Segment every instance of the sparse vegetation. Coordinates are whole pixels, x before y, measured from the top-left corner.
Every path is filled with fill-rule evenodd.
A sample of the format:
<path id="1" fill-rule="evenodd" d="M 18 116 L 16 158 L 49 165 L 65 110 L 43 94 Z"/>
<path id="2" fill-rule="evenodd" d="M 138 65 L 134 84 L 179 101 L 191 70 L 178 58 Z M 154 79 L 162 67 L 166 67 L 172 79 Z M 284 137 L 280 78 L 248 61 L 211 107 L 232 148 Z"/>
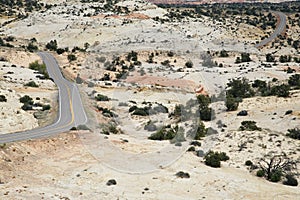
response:
<path id="1" fill-rule="evenodd" d="M 237 57 L 235 62 L 237 63 L 250 62 L 251 61 L 250 54 L 248 53 L 241 53 L 241 57 Z"/>
<path id="2" fill-rule="evenodd" d="M 27 47 L 27 50 L 31 52 L 35 52 L 38 51 L 38 46 L 34 44 L 31 42 L 30 42 Z"/>
<path id="3" fill-rule="evenodd" d="M 292 129 L 288 129 L 288 131 L 287 136 L 294 139 L 300 140 L 300 129 L 296 128 Z"/>
<path id="4" fill-rule="evenodd" d="M 259 126 L 258 128 L 255 121 L 242 121 L 239 130 L 244 131 L 254 131 L 258 130 L 256 131 L 260 131 L 262 130 Z"/>
<path id="5" fill-rule="evenodd" d="M 32 98 L 30 96 L 26 95 L 24 96 L 19 99 L 21 103 L 32 105 L 34 104 L 32 103 L 34 103 Z"/>
<path id="6" fill-rule="evenodd" d="M 73 54 L 69 54 L 67 57 L 69 61 L 70 62 L 74 61 L 78 58 Z"/>
<path id="7" fill-rule="evenodd" d="M 205 127 L 204 123 L 200 121 L 198 127 L 197 125 L 197 129 L 196 129 L 194 138 L 195 140 L 199 140 L 207 134 L 207 129 Z"/>
<path id="8" fill-rule="evenodd" d="M 266 62 L 274 62 L 275 61 L 275 57 L 271 54 L 269 53 L 267 54 L 266 55 Z"/>
<path id="9" fill-rule="evenodd" d="M 175 174 L 175 175 L 180 178 L 190 178 L 190 177 L 189 173 L 181 171 L 180 171 Z"/>
<path id="10" fill-rule="evenodd" d="M 227 91 L 227 95 L 228 95 L 234 98 L 247 98 L 251 97 L 255 95 L 255 93 L 251 87 L 247 79 L 244 78 L 240 80 L 238 79 L 234 79 L 227 84 L 227 85 L 229 88 Z"/>
<path id="11" fill-rule="evenodd" d="M 228 57 L 229 55 L 226 50 L 221 50 L 220 53 L 220 57 Z"/>
<path id="12" fill-rule="evenodd" d="M 39 87 L 39 85 L 38 85 L 33 81 L 31 81 L 25 84 L 24 85 L 24 86 L 33 87 Z"/>
<path id="13" fill-rule="evenodd" d="M 213 109 L 209 107 L 209 105 L 211 102 L 211 98 L 209 96 L 203 95 L 198 95 L 197 98 L 199 106 L 200 119 L 204 121 L 210 121 L 214 119 L 214 113 Z"/>
<path id="14" fill-rule="evenodd" d="M 291 86 L 298 88 L 300 88 L 300 74 L 295 74 L 291 76 L 290 77 L 288 81 L 288 84 Z"/>
<path id="15" fill-rule="evenodd" d="M 107 124 L 103 124 L 102 131 L 101 133 L 106 135 L 115 134 L 122 133 L 122 132 L 118 127 L 117 129 L 117 124 L 116 124 L 112 122 L 111 122 Z"/>
<path id="16" fill-rule="evenodd" d="M 7 100 L 5 96 L 6 95 L 0 95 L 0 102 L 7 102 Z"/>
<path id="17" fill-rule="evenodd" d="M 240 100 L 238 98 L 234 98 L 230 96 L 226 96 L 226 100 L 225 104 L 227 109 L 227 111 L 234 111 L 238 109 L 239 103 Z"/>
<path id="18" fill-rule="evenodd" d="M 252 161 L 249 160 L 248 159 L 245 163 L 246 166 L 249 166 L 253 165 Z"/>
<path id="19" fill-rule="evenodd" d="M 46 44 L 46 48 L 51 51 L 56 51 L 57 49 L 57 41 L 56 40 L 52 40 Z"/>
<path id="20" fill-rule="evenodd" d="M 101 94 L 97 94 L 99 95 L 95 96 L 95 99 L 98 101 L 109 101 L 109 98 L 106 96 Z"/>
<path id="21" fill-rule="evenodd" d="M 178 132 L 179 128 L 180 127 L 176 126 L 173 128 L 169 126 L 163 126 L 163 127 L 159 129 L 156 133 L 151 134 L 148 138 L 148 139 L 153 140 L 171 140 L 175 137 Z"/>
<path id="22" fill-rule="evenodd" d="M 49 78 L 49 77 L 46 66 L 43 62 L 43 64 L 39 64 L 38 61 L 36 61 L 34 62 L 29 64 L 29 68 L 33 70 L 35 70 L 44 75 L 44 78 Z"/>
<path id="23" fill-rule="evenodd" d="M 263 158 L 260 160 L 259 164 L 260 168 L 257 172 L 257 176 L 261 177 L 265 177 L 268 180 L 272 182 L 277 182 L 281 180 L 283 175 L 286 175 L 287 180 L 283 183 L 288 183 L 292 185 L 297 185 L 297 179 L 296 182 L 293 176 L 294 176 L 296 168 L 296 162 L 287 157 L 285 154 L 275 155 L 268 154 Z"/>
<path id="24" fill-rule="evenodd" d="M 52 109 L 51 108 L 51 107 L 48 103 L 47 105 L 43 105 L 42 108 L 43 111 L 48 110 Z"/>
<path id="25" fill-rule="evenodd" d="M 193 62 L 191 61 L 187 61 L 185 64 L 186 67 L 188 68 L 192 68 L 193 66 Z"/>
<path id="26" fill-rule="evenodd" d="M 204 160 L 205 158 L 205 164 L 212 167 L 217 168 L 221 167 L 221 161 L 225 161 L 229 160 L 229 156 L 227 156 L 225 152 L 216 152 L 210 151 L 205 155 Z"/>

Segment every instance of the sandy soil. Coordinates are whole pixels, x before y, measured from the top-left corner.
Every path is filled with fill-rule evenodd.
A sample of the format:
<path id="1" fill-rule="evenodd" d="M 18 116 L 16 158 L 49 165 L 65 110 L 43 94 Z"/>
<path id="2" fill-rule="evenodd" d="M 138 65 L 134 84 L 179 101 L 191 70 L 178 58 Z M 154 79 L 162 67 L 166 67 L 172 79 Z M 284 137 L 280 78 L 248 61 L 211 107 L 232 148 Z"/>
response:
<path id="1" fill-rule="evenodd" d="M 10 145 L 1 149 L 0 153 L 2 161 L 0 162 L 1 168 L 0 177 L 1 181 L 0 188 L 2 198 L 9 199 L 93 199 L 195 199 L 203 198 L 210 199 L 296 199 L 299 195 L 299 187 L 290 187 L 271 183 L 256 177 L 241 169 L 234 169 L 226 164 L 220 169 L 215 169 L 208 167 L 201 163 L 201 159 L 196 157 L 191 153 L 186 153 L 174 164 L 166 168 L 157 170 L 156 172 L 138 175 L 122 173 L 111 169 L 104 164 L 101 160 L 95 160 L 85 149 L 82 145 L 77 134 L 73 133 L 66 133 L 54 138 L 29 142 L 23 142 Z M 189 179 L 176 178 L 175 174 L 179 171 L 187 172 L 191 175 Z M 110 179 L 115 179 L 118 185 L 112 186 L 107 186 L 106 183 Z"/>
<path id="2" fill-rule="evenodd" d="M 118 4 L 135 10 L 128 15 L 116 15 L 112 13 L 101 13 L 96 17 L 85 17 L 71 13 L 83 9 L 86 13 L 93 12 L 88 5 L 79 4 L 74 7 L 70 1 L 67 5 L 60 4 L 42 13 L 34 13 L 24 20 L 13 23 L 3 29 L 3 33 L 26 39 L 37 38 L 38 42 L 46 43 L 56 38 L 59 47 L 83 46 L 87 42 L 91 45 L 87 53 L 76 52 L 77 61 L 70 63 L 67 59 L 67 53 L 56 57 L 67 78 L 73 79 L 79 74 L 84 80 L 95 83 L 94 88 L 82 85 L 81 89 L 92 97 L 94 93 L 106 95 L 112 100 L 108 102 L 95 102 L 92 98 L 83 100 L 94 123 L 91 127 L 96 133 L 79 132 L 64 133 L 52 138 L 4 145 L 0 146 L 0 195 L 4 199 L 232 199 L 296 199 L 300 196 L 299 187 L 290 187 L 277 183 L 271 183 L 248 172 L 244 162 L 249 159 L 255 162 L 270 151 L 283 152 L 299 161 L 299 142 L 285 137 L 288 128 L 299 127 L 300 113 L 299 102 L 299 91 L 294 91 L 292 98 L 258 97 L 243 100 L 236 112 L 225 112 L 224 103 L 217 102 L 211 105 L 216 112 L 218 118 L 211 122 L 205 122 L 206 127 L 216 128 L 220 133 L 203 138 L 197 150 L 212 150 L 225 151 L 230 157 L 229 161 L 222 163 L 222 168 L 216 169 L 205 166 L 202 159 L 189 152 L 183 153 L 188 146 L 184 142 L 181 148 L 170 145 L 168 141 L 158 142 L 146 139 L 151 133 L 144 130 L 144 125 L 150 120 L 156 120 L 161 124 L 170 122 L 165 120 L 167 114 L 142 117 L 132 116 L 127 112 L 130 106 L 129 101 L 136 101 L 138 106 L 143 106 L 145 101 L 161 103 L 173 111 L 176 104 L 184 104 L 190 99 L 195 97 L 195 89 L 201 84 L 209 94 L 218 94 L 230 79 L 246 77 L 251 81 L 258 79 L 269 81 L 276 77 L 282 83 L 291 75 L 281 70 L 287 65 L 281 64 L 268 68 L 260 66 L 266 57 L 250 44 L 263 34 L 252 27 L 241 25 L 236 35 L 229 34 L 224 25 L 217 24 L 207 17 L 196 20 L 184 19 L 183 22 L 160 23 L 150 18 L 156 17 L 165 18 L 166 11 L 146 2 L 126 1 Z M 7 95 L 8 103 L 1 103 L 0 132 L 10 132 L 38 127 L 38 122 L 31 113 L 22 111 L 18 102 L 19 96 L 27 94 L 34 97 L 41 97 L 43 102 L 50 102 L 55 105 L 56 93 L 54 84 L 50 81 L 36 80 L 35 74 L 27 68 L 29 63 L 40 59 L 34 54 L 5 49 L 0 55 L 8 59 L 9 63 L 3 63 L 0 74 L 0 94 Z M 96 62 L 96 57 L 105 56 L 108 61 L 114 56 L 121 56 L 124 60 L 125 54 L 133 50 L 137 51 L 142 64 L 123 82 L 98 81 L 106 73 L 114 73 L 104 69 L 104 63 Z M 107 124 L 111 120 L 102 116 L 95 106 L 106 107 L 120 115 L 114 119 L 125 134 L 104 136 L 100 134 L 99 123 Z M 206 67 L 203 63 L 206 51 L 216 52 L 223 49 L 230 51 L 230 57 L 226 58 L 213 57 L 213 62 L 223 63 L 224 67 Z M 258 126 L 264 129 L 260 132 L 242 132 L 237 130 L 243 120 L 256 120 Z M 235 58 L 245 51 L 250 52 L 253 62 L 235 64 Z M 23 84 L 33 79 L 41 85 L 39 89 L 23 88 Z M 188 172 L 192 176 L 188 179 L 182 179 L 175 176 L 178 171 Z M 149 52 L 161 52 L 154 59 L 155 63 L 147 63 Z M 216 126 L 218 119 L 228 126 L 222 131 Z M 237 117 L 239 110 L 247 110 L 249 115 L 245 117 Z M 194 63 L 193 68 L 188 69 L 183 66 L 188 59 Z M 106 186 L 108 179 L 116 179 L 117 186 Z M 171 65 L 167 67 L 160 64 L 166 59 L 170 60 Z M 172 58 L 165 55 L 171 49 L 176 55 Z M 284 48 L 275 54 L 290 52 Z M 285 115 L 286 110 L 293 110 L 292 115 Z M 294 68 L 300 67 L 295 63 L 290 63 Z M 100 144 L 93 135 L 101 138 Z M 139 75 L 143 69 L 145 72 L 144 76 Z M 128 103 L 122 107 L 118 103 Z M 12 63 L 18 67 L 10 67 Z"/>

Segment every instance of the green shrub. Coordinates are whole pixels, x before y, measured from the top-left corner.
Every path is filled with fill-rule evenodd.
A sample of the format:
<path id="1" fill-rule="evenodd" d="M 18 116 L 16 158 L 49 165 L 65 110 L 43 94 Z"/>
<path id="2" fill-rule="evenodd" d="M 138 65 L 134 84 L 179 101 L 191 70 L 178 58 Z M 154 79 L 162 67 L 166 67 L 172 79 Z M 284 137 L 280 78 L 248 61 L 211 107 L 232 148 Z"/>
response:
<path id="1" fill-rule="evenodd" d="M 246 166 L 249 166 L 253 165 L 252 161 L 249 160 L 248 159 L 245 163 Z"/>
<path id="2" fill-rule="evenodd" d="M 29 64 L 29 68 L 33 70 L 35 70 L 44 75 L 45 78 L 49 78 L 48 72 L 47 71 L 46 66 L 43 62 L 43 64 L 39 64 L 38 61 L 36 61 L 34 62 Z"/>
<path id="3" fill-rule="evenodd" d="M 263 130 L 261 128 L 256 126 L 256 122 L 254 121 L 243 121 L 242 120 L 241 125 L 239 129 L 242 131 L 253 131 L 257 130 L 259 131 Z"/>
<path id="4" fill-rule="evenodd" d="M 288 131 L 287 136 L 291 138 L 300 140 L 300 129 L 296 128 L 292 129 L 288 129 Z"/>
<path id="5" fill-rule="evenodd" d="M 274 62 L 275 61 L 275 57 L 271 54 L 269 53 L 267 54 L 266 55 L 266 62 Z"/>
<path id="6" fill-rule="evenodd" d="M 291 86 L 296 86 L 300 87 L 300 74 L 295 74 L 291 76 L 290 77 L 288 81 L 288 84 Z"/>
<path id="7" fill-rule="evenodd" d="M 51 107 L 48 103 L 47 105 L 43 105 L 42 108 L 43 112 L 45 110 L 50 110 L 51 108 Z"/>
<path id="8" fill-rule="evenodd" d="M 46 48 L 52 51 L 56 51 L 57 49 L 57 41 L 56 40 L 52 40 L 46 44 Z"/>
<path id="9" fill-rule="evenodd" d="M 270 181 L 275 182 L 276 182 L 280 181 L 282 176 L 282 172 L 279 170 L 274 170 L 276 171 L 272 172 L 271 176 Z"/>
<path id="10" fill-rule="evenodd" d="M 184 171 L 180 171 L 175 174 L 175 175 L 180 178 L 190 178 L 190 177 L 189 173 L 183 172 Z"/>
<path id="11" fill-rule="evenodd" d="M 258 177 L 262 177 L 265 176 L 265 171 L 263 170 L 258 170 L 256 174 Z"/>
<path id="12" fill-rule="evenodd" d="M 213 109 L 208 107 L 201 109 L 200 112 L 200 119 L 204 121 L 210 121 L 214 119 L 215 117 L 215 113 Z"/>
<path id="13" fill-rule="evenodd" d="M 148 139 L 153 140 L 165 140 L 165 130 L 163 129 L 158 130 L 156 133 L 150 135 L 148 138 Z"/>
<path id="14" fill-rule="evenodd" d="M 199 95 L 198 94 L 197 99 L 199 106 L 199 108 L 202 109 L 207 108 L 211 102 L 211 98 L 209 96 L 205 95 Z"/>
<path id="15" fill-rule="evenodd" d="M 102 111 L 102 115 L 106 117 L 116 117 L 119 116 L 110 110 L 106 108 L 105 107 Z"/>
<path id="16" fill-rule="evenodd" d="M 164 66 L 168 66 L 170 63 L 170 61 L 168 60 L 166 60 L 160 63 Z"/>
<path id="17" fill-rule="evenodd" d="M 5 96 L 4 95 L 0 95 L 0 102 L 7 102 L 7 100 Z"/>
<path id="18" fill-rule="evenodd" d="M 237 57 L 235 63 L 250 62 L 251 61 L 250 54 L 248 53 L 241 53 L 241 57 Z"/>
<path id="19" fill-rule="evenodd" d="M 205 160 L 205 164 L 209 166 L 217 168 L 221 166 L 221 161 L 225 161 L 229 160 L 229 158 L 226 154 L 225 152 L 215 152 L 211 151 L 207 153 L 204 158 Z"/>
<path id="20" fill-rule="evenodd" d="M 234 111 L 238 109 L 239 104 L 239 100 L 237 98 L 229 97 L 231 96 L 226 96 L 226 100 L 225 105 L 227 109 L 227 111 Z"/>
<path id="21" fill-rule="evenodd" d="M 172 127 L 169 128 L 165 126 L 166 127 L 163 127 L 155 133 L 151 134 L 148 138 L 148 139 L 153 140 L 169 140 L 173 139 L 176 135 L 178 131 L 178 126 L 174 127 L 176 128 L 170 128 Z"/>
<path id="22" fill-rule="evenodd" d="M 289 95 L 290 86 L 285 84 L 280 84 L 282 85 L 278 85 L 271 88 L 271 95 L 275 95 L 279 97 L 288 97 Z"/>
<path id="23" fill-rule="evenodd" d="M 29 103 L 24 103 L 22 107 L 20 108 L 26 111 L 27 110 L 32 110 L 33 109 L 32 105 L 28 104 Z"/>
<path id="24" fill-rule="evenodd" d="M 180 104 L 181 105 L 175 105 L 174 113 L 173 111 L 174 116 L 178 117 L 182 115 L 181 114 L 182 110 L 184 110 L 184 106 Z"/>
<path id="25" fill-rule="evenodd" d="M 287 62 L 291 62 L 292 57 L 289 55 L 290 56 L 285 55 L 281 55 L 279 58 L 279 62 L 283 63 Z"/>
<path id="26" fill-rule="evenodd" d="M 219 155 L 220 160 L 222 161 L 226 161 L 230 159 L 229 156 L 227 156 L 225 152 L 220 152 Z M 216 151 L 216 153 L 217 153 L 217 152 Z"/>
<path id="27" fill-rule="evenodd" d="M 61 54 L 63 54 L 66 50 L 67 49 L 59 48 L 56 50 L 56 53 L 60 55 Z"/>
<path id="28" fill-rule="evenodd" d="M 235 98 L 247 98 L 251 97 L 255 95 L 255 93 L 251 87 L 247 79 L 243 78 L 242 80 L 236 79 L 234 79 L 227 84 L 228 88 L 229 87 L 231 88 L 227 90 L 227 95 L 232 97 Z"/>
<path id="29" fill-rule="evenodd" d="M 32 103 L 34 103 L 32 98 L 30 96 L 26 95 L 24 96 L 19 99 L 21 103 L 32 105 L 34 104 Z"/>
<path id="30" fill-rule="evenodd" d="M 192 68 L 193 66 L 193 62 L 191 61 L 187 61 L 185 64 L 186 67 L 188 68 Z"/>
<path id="31" fill-rule="evenodd" d="M 206 135 L 207 131 L 207 129 L 205 127 L 204 123 L 200 121 L 198 126 L 196 130 L 195 137 L 194 135 L 194 140 L 199 140 Z"/>
<path id="32" fill-rule="evenodd" d="M 69 54 L 67 57 L 69 61 L 70 62 L 74 61 L 78 58 L 73 54 Z"/>
<path id="33" fill-rule="evenodd" d="M 220 57 L 228 57 L 229 56 L 226 50 L 221 50 L 220 53 Z"/>
<path id="34" fill-rule="evenodd" d="M 38 85 L 33 81 L 31 81 L 27 83 L 23 86 L 34 87 L 39 87 L 39 85 Z"/>
<path id="35" fill-rule="evenodd" d="M 106 124 L 103 124 L 103 128 L 102 129 L 101 134 L 110 135 L 111 133 L 113 134 L 117 134 L 121 132 L 121 130 L 116 127 L 118 126 L 114 123 L 110 123 Z"/>
<path id="36" fill-rule="evenodd" d="M 32 43 L 29 43 L 27 47 L 27 50 L 31 51 L 29 52 L 34 52 L 38 50 L 38 47 Z"/>
<path id="37" fill-rule="evenodd" d="M 127 61 L 137 61 L 138 59 L 138 53 L 134 51 L 130 51 L 132 52 L 128 53 L 127 58 L 126 56 Z"/>
<path id="38" fill-rule="evenodd" d="M 217 155 L 213 154 L 211 155 L 206 155 L 205 158 L 205 164 L 212 167 L 217 168 L 218 168 L 222 165 L 221 164 L 220 160 Z"/>
<path id="39" fill-rule="evenodd" d="M 95 96 L 95 99 L 98 101 L 109 101 L 109 98 L 106 96 L 101 94 L 97 94 L 99 95 Z"/>

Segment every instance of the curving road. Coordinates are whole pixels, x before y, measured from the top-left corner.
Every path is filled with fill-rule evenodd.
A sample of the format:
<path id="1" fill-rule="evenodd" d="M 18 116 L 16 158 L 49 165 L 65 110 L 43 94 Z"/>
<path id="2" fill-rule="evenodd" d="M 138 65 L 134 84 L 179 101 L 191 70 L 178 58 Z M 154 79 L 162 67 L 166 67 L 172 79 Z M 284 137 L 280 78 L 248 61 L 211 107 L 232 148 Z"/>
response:
<path id="1" fill-rule="evenodd" d="M 0 135 L 0 143 L 6 143 L 24 140 L 28 140 L 33 139 L 45 137 L 67 131 L 71 128 L 83 124 L 87 123 L 87 118 L 82 104 L 79 92 L 77 86 L 73 83 L 65 79 L 60 71 L 58 63 L 52 55 L 46 52 L 39 52 L 38 54 L 42 59 L 46 65 L 49 75 L 54 81 L 58 88 L 59 92 L 59 113 L 55 123 L 51 125 L 44 127 L 26 131 Z"/>
<path id="2" fill-rule="evenodd" d="M 279 24 L 277 26 L 275 30 L 270 36 L 270 37 L 267 38 L 263 40 L 259 43 L 254 46 L 257 48 L 259 48 L 265 45 L 275 39 L 276 37 L 284 32 L 286 25 L 286 16 L 285 14 L 281 12 L 273 11 L 273 13 L 274 13 L 278 16 L 279 20 Z"/>

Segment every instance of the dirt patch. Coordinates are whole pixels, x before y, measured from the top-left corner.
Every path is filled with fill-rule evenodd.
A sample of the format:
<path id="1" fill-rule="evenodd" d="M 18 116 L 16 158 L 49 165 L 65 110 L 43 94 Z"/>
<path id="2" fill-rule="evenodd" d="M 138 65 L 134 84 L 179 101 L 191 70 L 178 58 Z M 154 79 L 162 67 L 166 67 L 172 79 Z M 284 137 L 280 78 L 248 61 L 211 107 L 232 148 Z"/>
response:
<path id="1" fill-rule="evenodd" d="M 178 80 L 166 78 L 165 77 L 151 76 L 148 75 L 140 76 L 138 74 L 134 74 L 133 76 L 127 78 L 126 81 L 126 82 L 131 83 L 137 83 L 143 85 L 153 85 L 158 86 L 169 87 L 178 88 L 190 91 L 194 91 L 198 86 L 194 81 L 181 79 L 176 79 Z"/>

